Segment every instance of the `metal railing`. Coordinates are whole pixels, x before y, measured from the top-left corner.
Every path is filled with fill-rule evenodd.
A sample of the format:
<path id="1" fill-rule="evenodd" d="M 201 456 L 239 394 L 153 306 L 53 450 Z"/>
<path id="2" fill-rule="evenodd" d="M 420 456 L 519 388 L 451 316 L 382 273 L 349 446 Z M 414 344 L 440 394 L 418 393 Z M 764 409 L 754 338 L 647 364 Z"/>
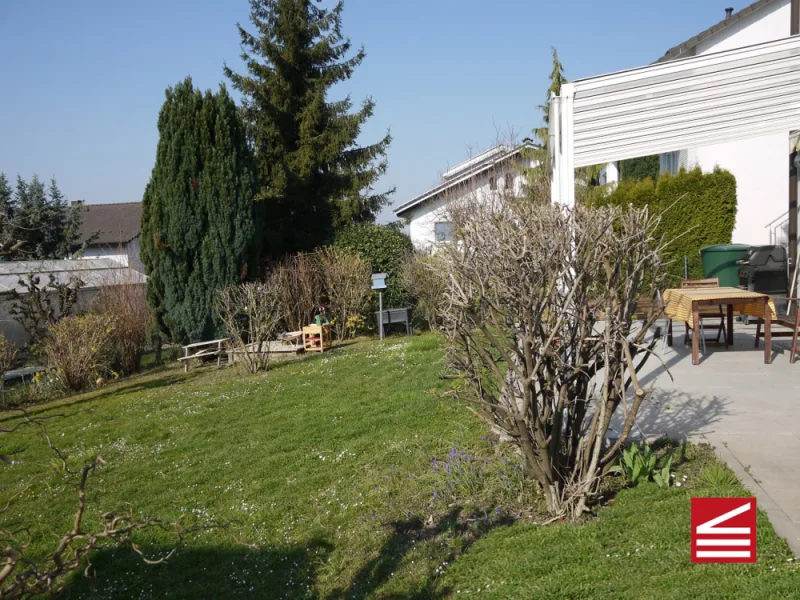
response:
<path id="1" fill-rule="evenodd" d="M 788 245 L 788 234 L 789 212 L 787 209 L 787 211 L 766 224 L 765 227 L 769 229 L 769 245 Z"/>

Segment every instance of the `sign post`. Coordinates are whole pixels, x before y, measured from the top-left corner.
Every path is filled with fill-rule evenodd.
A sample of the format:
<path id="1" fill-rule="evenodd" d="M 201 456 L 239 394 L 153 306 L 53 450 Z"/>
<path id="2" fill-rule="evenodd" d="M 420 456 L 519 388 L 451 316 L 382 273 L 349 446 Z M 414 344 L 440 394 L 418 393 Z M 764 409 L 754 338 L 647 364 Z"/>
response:
<path id="1" fill-rule="evenodd" d="M 384 339 L 383 320 L 382 290 L 386 288 L 386 279 L 388 275 L 385 273 L 374 273 L 372 276 L 372 290 L 379 290 L 379 311 L 377 317 L 380 341 Z"/>

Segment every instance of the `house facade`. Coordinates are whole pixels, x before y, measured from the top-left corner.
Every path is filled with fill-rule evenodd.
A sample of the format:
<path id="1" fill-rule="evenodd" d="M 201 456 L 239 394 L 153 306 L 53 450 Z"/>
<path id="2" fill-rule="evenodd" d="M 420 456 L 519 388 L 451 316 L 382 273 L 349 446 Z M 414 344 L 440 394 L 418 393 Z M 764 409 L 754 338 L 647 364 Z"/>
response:
<path id="1" fill-rule="evenodd" d="M 660 155 L 661 171 L 676 173 L 682 168 L 698 167 L 707 172 L 718 166 L 731 172 L 737 180 L 738 211 L 733 238 L 734 243 L 765 244 L 785 236 L 788 219 L 786 215 L 789 201 L 789 155 L 791 151 L 791 131 L 759 137 L 691 148 L 682 148 Z M 726 9 L 724 19 L 690 39 L 670 49 L 657 62 L 664 62 L 729 50 L 785 38 L 792 34 L 792 19 L 791 0 L 760 0 L 735 13 L 730 9 Z"/>
<path id="2" fill-rule="evenodd" d="M 78 243 L 85 246 L 81 258 L 85 259 L 106 258 L 116 260 L 137 271 L 145 272 L 140 259 L 140 241 L 142 206 L 141 202 L 128 203 L 81 204 L 81 225 L 79 233 Z"/>
<path id="3" fill-rule="evenodd" d="M 465 161 L 444 173 L 439 184 L 425 192 L 394 209 L 394 214 L 408 223 L 409 235 L 416 248 L 420 250 L 433 250 L 437 245 L 450 241 L 452 234 L 448 208 L 455 203 L 474 200 L 487 201 L 494 197 L 522 195 L 524 188 L 524 170 L 536 165 L 527 152 L 539 147 L 526 138 L 522 144 L 510 147 L 498 145 Z"/>

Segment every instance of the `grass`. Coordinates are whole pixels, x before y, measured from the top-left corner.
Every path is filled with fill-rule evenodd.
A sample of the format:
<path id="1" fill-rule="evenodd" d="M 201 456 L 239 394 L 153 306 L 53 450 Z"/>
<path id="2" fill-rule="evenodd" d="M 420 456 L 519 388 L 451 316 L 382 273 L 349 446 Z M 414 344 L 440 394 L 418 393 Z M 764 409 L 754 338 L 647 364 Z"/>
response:
<path id="1" fill-rule="evenodd" d="M 231 369 L 164 369 L 109 385 L 97 391 L 47 405 L 37 414 L 62 415 L 47 424 L 54 442 L 69 453 L 73 466 L 99 453 L 109 464 L 91 479 L 87 525 L 98 524 L 100 513 L 131 503 L 139 516 L 225 521 L 228 527 L 195 534 L 166 565 L 146 566 L 128 549 L 106 550 L 95 555 L 89 580 L 77 575 L 67 584 L 72 598 L 424 598 L 473 594 L 501 598 L 797 598 L 799 575 L 786 544 L 777 538 L 763 515 L 759 522 L 759 563 L 745 566 L 692 566 L 689 561 L 689 504 L 691 495 L 743 493 L 737 482 L 727 479 L 708 448 L 690 447 L 677 468 L 683 487 L 663 489 L 651 484 L 621 491 L 598 515 L 578 524 L 534 525 L 545 517 L 511 450 L 488 439 L 486 428 L 462 403 L 442 397 L 451 384 L 439 378 L 441 350 L 436 336 L 364 341 L 325 354 L 275 364 L 267 376 L 246 376 Z M 32 429 L 2 438 L 2 445 L 18 448 L 18 463 L 0 468 L 0 505 L 37 475 L 39 480 L 2 515 L 2 522 L 33 523 L 30 556 L 41 557 L 68 526 L 75 507 L 74 481 L 52 471 L 51 457 Z M 161 554 L 169 549 L 169 539 L 150 531 L 139 538 L 146 550 Z"/>

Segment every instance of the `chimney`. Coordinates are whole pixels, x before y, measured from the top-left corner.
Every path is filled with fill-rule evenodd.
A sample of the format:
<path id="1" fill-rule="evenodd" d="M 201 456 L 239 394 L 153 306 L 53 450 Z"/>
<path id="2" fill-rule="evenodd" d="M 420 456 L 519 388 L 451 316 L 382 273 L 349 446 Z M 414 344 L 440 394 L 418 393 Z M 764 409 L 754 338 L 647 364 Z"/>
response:
<path id="1" fill-rule="evenodd" d="M 725 20 L 730 19 L 733 13 L 734 9 L 733 7 L 729 7 L 725 9 L 725 15 L 726 13 Z"/>

